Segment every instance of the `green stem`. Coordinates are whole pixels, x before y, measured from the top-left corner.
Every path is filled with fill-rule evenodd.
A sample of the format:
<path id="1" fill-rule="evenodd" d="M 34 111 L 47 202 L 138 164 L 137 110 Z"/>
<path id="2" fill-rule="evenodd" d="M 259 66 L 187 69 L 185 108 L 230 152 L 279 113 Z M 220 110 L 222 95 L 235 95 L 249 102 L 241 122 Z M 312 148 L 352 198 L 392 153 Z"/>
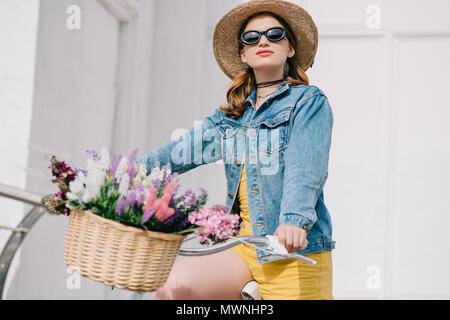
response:
<path id="1" fill-rule="evenodd" d="M 186 233 L 190 233 L 194 231 L 199 228 L 198 226 L 196 227 L 192 227 L 188 229 L 177 232 L 172 233 L 175 234 L 182 235 Z"/>

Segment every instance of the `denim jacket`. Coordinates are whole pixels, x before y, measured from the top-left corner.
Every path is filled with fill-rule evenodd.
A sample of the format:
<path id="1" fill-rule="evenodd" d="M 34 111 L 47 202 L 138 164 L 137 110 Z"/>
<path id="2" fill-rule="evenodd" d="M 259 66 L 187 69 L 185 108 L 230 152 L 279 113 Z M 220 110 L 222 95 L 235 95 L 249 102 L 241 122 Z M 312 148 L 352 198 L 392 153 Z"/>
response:
<path id="1" fill-rule="evenodd" d="M 234 120 L 218 109 L 192 128 L 183 136 L 137 158 L 136 163 L 145 163 L 149 172 L 158 162 L 162 166 L 170 163 L 173 172 L 181 174 L 201 165 L 223 160 L 227 185 L 226 203 L 230 208 L 229 213 L 240 213 L 239 205 L 236 199 L 242 171 L 242 164 L 245 158 L 247 182 L 248 204 L 252 230 L 255 236 L 273 235 L 279 225 L 290 224 L 304 228 L 307 232 L 308 247 L 296 253 L 303 254 L 334 250 L 335 243 L 332 239 L 332 227 L 331 218 L 324 201 L 323 187 L 328 176 L 328 165 L 333 123 L 333 115 L 326 96 L 318 87 L 310 85 L 299 85 L 288 83 L 283 85 L 256 110 L 254 110 L 256 89 L 253 90 L 246 100 L 247 108 L 242 117 Z M 281 259 L 256 249 L 257 258 L 260 264 Z"/>

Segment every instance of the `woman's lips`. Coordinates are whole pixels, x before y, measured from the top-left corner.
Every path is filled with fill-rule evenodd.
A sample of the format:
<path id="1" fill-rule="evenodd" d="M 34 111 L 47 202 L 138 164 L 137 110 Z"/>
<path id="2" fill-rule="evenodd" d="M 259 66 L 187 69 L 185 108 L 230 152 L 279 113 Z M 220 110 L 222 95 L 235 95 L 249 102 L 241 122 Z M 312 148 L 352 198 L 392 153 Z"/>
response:
<path id="1" fill-rule="evenodd" d="M 267 56 L 273 54 L 273 52 L 271 51 L 261 51 L 257 52 L 257 55 L 263 56 Z"/>

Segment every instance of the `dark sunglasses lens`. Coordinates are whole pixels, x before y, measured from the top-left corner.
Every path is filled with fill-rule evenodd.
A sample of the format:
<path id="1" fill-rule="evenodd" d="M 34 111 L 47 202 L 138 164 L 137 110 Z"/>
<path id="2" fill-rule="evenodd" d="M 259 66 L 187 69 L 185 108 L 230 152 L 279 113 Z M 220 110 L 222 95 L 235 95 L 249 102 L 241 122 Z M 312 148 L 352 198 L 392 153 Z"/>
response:
<path id="1" fill-rule="evenodd" d="M 270 29 L 267 33 L 267 38 L 271 41 L 278 41 L 282 39 L 283 39 L 284 35 L 284 30 L 280 28 L 273 28 L 275 29 Z"/>
<path id="2" fill-rule="evenodd" d="M 243 34 L 242 39 L 246 44 L 253 44 L 258 42 L 259 38 L 259 33 L 257 32 L 251 31 Z"/>

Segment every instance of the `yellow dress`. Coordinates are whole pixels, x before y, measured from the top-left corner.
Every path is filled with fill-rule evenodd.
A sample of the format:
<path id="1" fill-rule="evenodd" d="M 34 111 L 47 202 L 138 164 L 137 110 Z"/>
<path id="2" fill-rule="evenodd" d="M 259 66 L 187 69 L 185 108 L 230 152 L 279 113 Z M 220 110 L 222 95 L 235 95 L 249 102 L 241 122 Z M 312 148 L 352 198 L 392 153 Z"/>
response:
<path id="1" fill-rule="evenodd" d="M 326 251 L 308 254 L 306 256 L 318 262 L 315 267 L 303 261 L 295 259 L 284 259 L 261 264 L 257 260 L 256 253 L 254 248 L 245 244 L 241 244 L 233 248 L 247 263 L 254 279 L 258 282 L 260 296 L 265 300 L 302 300 L 311 299 L 315 300 L 324 299 L 333 299 L 332 290 L 332 258 L 331 251 Z M 238 197 L 240 204 L 240 215 L 243 223 L 241 227 L 239 235 L 244 236 L 253 235 L 252 231 L 248 208 L 248 204 L 246 180 L 245 163 L 243 163 L 242 173 L 238 193 Z"/>

